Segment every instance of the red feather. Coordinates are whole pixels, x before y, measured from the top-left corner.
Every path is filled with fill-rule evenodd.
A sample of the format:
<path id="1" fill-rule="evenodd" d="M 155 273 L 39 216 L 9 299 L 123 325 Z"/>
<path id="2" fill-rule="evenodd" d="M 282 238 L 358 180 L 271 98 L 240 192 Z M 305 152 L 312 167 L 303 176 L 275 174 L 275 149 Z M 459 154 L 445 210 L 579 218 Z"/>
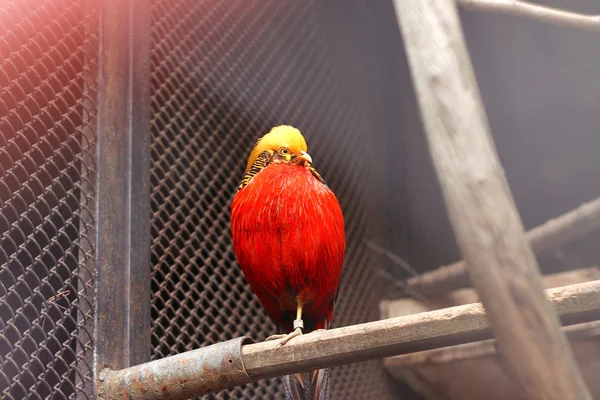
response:
<path id="1" fill-rule="evenodd" d="M 345 249 L 344 219 L 338 201 L 332 191 L 312 174 L 305 166 L 274 162 L 258 172 L 245 187 L 238 192 L 233 199 L 231 213 L 231 225 L 234 249 L 245 276 L 272 320 L 286 332 L 292 331 L 292 322 L 296 316 L 296 296 L 304 303 L 303 316 L 305 323 L 305 332 L 327 326 L 332 317 L 333 305 L 342 271 Z M 314 326 L 307 326 L 307 321 L 314 321 Z"/>

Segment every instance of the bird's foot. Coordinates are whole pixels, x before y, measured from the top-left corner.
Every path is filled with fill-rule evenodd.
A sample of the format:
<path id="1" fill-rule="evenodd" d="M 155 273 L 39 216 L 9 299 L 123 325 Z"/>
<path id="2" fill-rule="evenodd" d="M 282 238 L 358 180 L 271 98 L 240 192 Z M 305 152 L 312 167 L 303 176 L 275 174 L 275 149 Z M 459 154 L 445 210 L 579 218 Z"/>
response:
<path id="1" fill-rule="evenodd" d="M 278 343 L 276 347 L 280 347 L 284 345 L 288 342 L 295 337 L 299 336 L 303 334 L 302 329 L 303 328 L 297 327 L 295 330 L 290 333 L 286 335 L 284 335 L 285 337 Z"/>
<path id="2" fill-rule="evenodd" d="M 298 336 L 303 334 L 302 329 L 303 331 L 304 325 L 302 320 L 294 320 L 293 323 L 294 330 L 288 334 L 280 334 L 272 335 L 265 339 L 265 341 L 275 340 L 278 339 L 282 339 L 280 343 L 278 343 L 276 347 L 279 347 L 284 345 L 290 340 Z"/>
<path id="3" fill-rule="evenodd" d="M 266 338 L 265 341 L 269 341 L 274 340 L 281 339 L 289 335 L 285 334 L 274 334 L 276 335 L 272 335 Z"/>

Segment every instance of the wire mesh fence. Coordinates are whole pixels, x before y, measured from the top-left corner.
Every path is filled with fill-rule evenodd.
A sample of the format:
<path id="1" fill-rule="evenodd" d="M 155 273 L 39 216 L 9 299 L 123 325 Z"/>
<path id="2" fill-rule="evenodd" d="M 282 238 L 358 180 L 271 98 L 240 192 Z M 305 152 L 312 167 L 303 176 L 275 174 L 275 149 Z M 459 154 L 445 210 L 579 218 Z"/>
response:
<path id="1" fill-rule="evenodd" d="M 368 184 L 376 178 L 372 167 L 356 163 L 377 155 L 370 120 L 368 100 L 360 90 L 357 66 L 362 62 L 361 54 L 353 54 L 338 44 L 352 42 L 352 37 L 340 37 L 358 21 L 336 15 L 336 4 L 325 4 L 319 1 L 297 2 L 268 1 L 254 2 L 171 1 L 153 0 L 152 5 L 151 83 L 152 87 L 152 319 L 153 358 L 159 358 L 247 334 L 260 341 L 275 331 L 246 282 L 236 261 L 230 239 L 229 224 L 230 203 L 241 178 L 249 150 L 256 139 L 276 124 L 293 124 L 305 133 L 315 165 L 339 198 L 345 214 L 348 245 L 347 259 L 333 326 L 345 325 L 377 319 L 379 294 L 377 275 L 371 270 L 365 240 L 373 223 L 373 213 L 368 200 Z M 332 390 L 335 399 L 375 399 L 394 398 L 380 364 L 373 362 L 336 368 L 333 372 Z M 210 398 L 260 399 L 285 397 L 280 379 L 271 379 L 218 393 Z"/>
<path id="2" fill-rule="evenodd" d="M 375 221 L 368 193 L 377 174 L 372 165 L 360 165 L 359 160 L 376 156 L 378 142 L 364 132 L 371 132 L 373 116 L 358 75 L 366 57 L 342 44 L 352 42 L 353 17 L 335 18 L 339 4 L 314 1 L 294 4 L 273 1 L 224 3 L 220 1 L 151 1 L 152 225 L 152 346 L 155 359 L 246 334 L 261 341 L 274 330 L 236 263 L 230 240 L 229 207 L 249 151 L 256 138 L 277 124 L 294 124 L 305 133 L 315 164 L 339 198 L 346 216 L 348 254 L 333 326 L 346 325 L 376 319 L 380 289 L 365 244 Z M 98 13 L 87 0 L 14 0 L 0 4 L 0 333 L 0 397 L 12 400 L 25 398 L 42 399 L 95 398 L 93 371 L 95 232 L 96 172 L 96 117 L 98 81 Z M 334 398 L 394 398 L 379 362 L 369 362 L 334 369 L 332 386 Z M 281 379 L 271 379 L 222 392 L 210 397 L 250 399 L 283 398 Z"/>
<path id="3" fill-rule="evenodd" d="M 94 127 L 97 56 L 96 13 L 86 9 L 85 1 L 4 1 L 0 8 L 0 331 L 0 396 L 4 399 L 46 399 L 93 398 L 92 372 L 94 280 L 94 224 L 93 220 L 95 165 L 94 151 L 95 145 Z"/>
<path id="4" fill-rule="evenodd" d="M 101 337 L 94 343 L 95 293 L 103 279 L 95 280 L 97 263 L 105 243 L 97 233 L 96 202 L 113 194 L 96 184 L 98 149 L 112 154 L 128 169 L 116 185 L 127 185 L 135 174 L 151 174 L 151 205 L 152 299 L 136 307 L 152 317 L 151 347 L 155 359 L 247 334 L 260 341 L 275 331 L 243 277 L 230 243 L 229 208 L 249 151 L 256 139 L 277 124 L 293 124 L 305 132 L 315 164 L 340 200 L 346 219 L 348 253 L 333 326 L 348 325 L 379 318 L 377 308 L 381 293 L 376 268 L 379 261 L 368 252 L 366 242 L 410 248 L 410 261 L 419 267 L 436 265 L 457 250 L 440 200 L 426 189 L 438 186 L 427 160 L 426 145 L 416 122 L 417 108 L 405 93 L 410 87 L 410 76 L 399 51 L 401 43 L 391 3 L 336 0 L 289 2 L 274 0 L 223 2 L 204 0 L 160 0 L 115 2 L 133 13 L 121 20 L 144 31 L 145 6 L 151 10 L 151 110 L 138 98 L 148 81 L 120 89 L 130 93 L 140 120 L 151 114 L 151 172 L 124 162 L 123 149 L 97 137 L 97 103 L 108 109 L 99 77 L 116 76 L 131 84 L 125 72 L 99 68 L 99 54 L 109 58 L 114 48 L 130 53 L 119 58 L 146 66 L 146 55 L 134 45 L 146 42 L 133 35 L 109 51 L 99 43 L 99 5 L 108 7 L 114 17 L 121 10 L 94 0 L 0 0 L 0 399 L 95 399 L 94 352 L 109 341 Z M 333 398 L 380 399 L 396 397 L 378 361 L 333 369 Z M 281 379 L 270 379 L 216 394 L 210 398 L 283 398 Z M 563 175 L 562 181 L 535 179 L 541 190 L 526 180 L 511 182 L 517 198 L 526 206 L 536 201 L 535 191 L 550 192 L 566 182 L 586 182 Z M 127 304 L 119 304 L 124 312 L 108 321 L 127 331 L 118 333 L 124 341 L 135 318 Z M 146 224 L 118 212 L 111 215 L 122 222 L 116 241 Z M 508 175 L 539 172 L 506 153 Z M 518 142 L 504 142 L 504 151 L 540 142 L 517 135 Z M 528 207 L 529 225 L 544 219 L 544 207 Z M 131 109 L 112 115 L 125 125 L 135 123 Z M 123 246 L 125 250 L 149 251 L 138 236 L 138 243 Z M 560 259 L 546 261 L 552 269 L 566 265 L 562 250 Z M 555 207 L 568 209 L 564 196 L 552 196 Z M 116 350 L 124 365 L 132 362 L 127 349 Z M 577 249 L 577 263 L 588 265 Z M 118 142 L 134 146 L 130 136 Z M 142 271 L 148 262 L 140 262 L 134 271 Z M 425 238 L 435 229 L 435 243 Z M 138 283 L 149 278 L 140 272 Z M 571 173 L 582 173 L 579 163 Z M 404 78 L 394 69 L 405 68 Z M 497 128 L 504 133 L 521 131 Z M 402 129 L 411 135 L 395 134 Z M 118 271 L 120 262 L 110 264 Z"/>

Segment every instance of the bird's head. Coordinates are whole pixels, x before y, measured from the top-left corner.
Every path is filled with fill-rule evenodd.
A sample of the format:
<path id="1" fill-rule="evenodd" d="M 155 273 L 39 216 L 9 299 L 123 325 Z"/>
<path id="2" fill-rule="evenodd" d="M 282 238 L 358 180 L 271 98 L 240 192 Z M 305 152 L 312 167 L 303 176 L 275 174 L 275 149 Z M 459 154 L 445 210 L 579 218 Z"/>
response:
<path id="1" fill-rule="evenodd" d="M 250 154 L 245 173 L 247 173 L 260 155 L 265 152 L 269 152 L 272 156 L 271 160 L 276 161 L 309 165 L 313 162 L 307 151 L 307 143 L 299 130 L 291 126 L 286 125 L 282 125 L 273 128 L 270 132 L 266 134 L 257 141 Z"/>

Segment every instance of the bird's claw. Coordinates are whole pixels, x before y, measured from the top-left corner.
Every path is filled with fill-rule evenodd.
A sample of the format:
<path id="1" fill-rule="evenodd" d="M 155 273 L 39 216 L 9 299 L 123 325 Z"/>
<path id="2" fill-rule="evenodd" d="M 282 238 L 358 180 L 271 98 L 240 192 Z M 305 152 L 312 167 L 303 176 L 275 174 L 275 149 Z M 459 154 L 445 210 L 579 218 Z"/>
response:
<path id="1" fill-rule="evenodd" d="M 270 341 L 274 340 L 281 339 L 287 336 L 287 334 L 274 334 L 276 335 L 272 335 L 266 338 L 265 341 Z"/>
<path id="2" fill-rule="evenodd" d="M 282 340 L 276 345 L 276 347 L 280 347 L 284 345 L 289 341 L 295 337 L 299 336 L 303 334 L 302 329 L 298 327 L 295 330 L 288 334 L 286 335 L 282 335 L 284 336 Z"/>

